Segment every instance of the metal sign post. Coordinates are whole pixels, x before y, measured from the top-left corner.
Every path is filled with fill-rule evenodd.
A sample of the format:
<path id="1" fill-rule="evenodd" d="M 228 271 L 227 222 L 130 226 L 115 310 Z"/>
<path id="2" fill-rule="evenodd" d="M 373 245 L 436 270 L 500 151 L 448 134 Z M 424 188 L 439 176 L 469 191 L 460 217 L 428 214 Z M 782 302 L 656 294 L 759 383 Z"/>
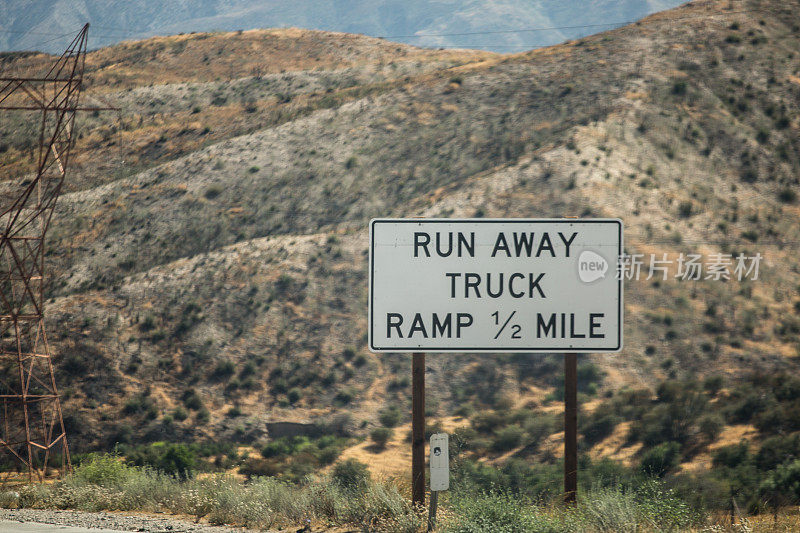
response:
<path id="1" fill-rule="evenodd" d="M 412 354 L 412 503 L 421 506 L 425 506 L 425 477 L 424 473 L 425 449 L 425 354 L 417 352 Z"/>
<path id="2" fill-rule="evenodd" d="M 415 504 L 424 505 L 424 352 L 524 352 L 565 353 L 565 501 L 575 502 L 577 487 L 577 370 L 576 353 L 615 352 L 622 349 L 623 282 L 619 274 L 623 252 L 623 225 L 619 219 L 375 219 L 370 224 L 368 347 L 374 352 L 413 352 L 412 430 L 412 499 Z"/>
<path id="3" fill-rule="evenodd" d="M 576 503 L 577 487 L 577 353 L 572 353 L 564 354 L 565 371 L 564 404 L 565 408 L 564 413 L 565 430 L 564 437 L 564 501 L 568 504 Z"/>

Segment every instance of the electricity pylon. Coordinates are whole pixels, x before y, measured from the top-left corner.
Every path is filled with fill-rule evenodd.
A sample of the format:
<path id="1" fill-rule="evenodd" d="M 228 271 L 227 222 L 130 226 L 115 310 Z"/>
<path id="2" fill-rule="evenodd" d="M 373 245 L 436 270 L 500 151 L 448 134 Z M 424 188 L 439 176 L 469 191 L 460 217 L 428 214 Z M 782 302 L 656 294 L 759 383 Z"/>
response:
<path id="1" fill-rule="evenodd" d="M 74 141 L 73 134 L 75 116 L 82 87 L 88 29 L 87 23 L 48 72 L 43 77 L 0 77 L 0 110 L 33 112 L 39 132 L 35 174 L 20 177 L 0 176 L 0 333 L 0 448 L 21 471 L 27 470 L 29 482 L 36 476 L 41 481 L 52 467 L 64 474 L 71 468 L 69 450 L 44 322 L 45 240 L 55 206 L 63 185 Z"/>

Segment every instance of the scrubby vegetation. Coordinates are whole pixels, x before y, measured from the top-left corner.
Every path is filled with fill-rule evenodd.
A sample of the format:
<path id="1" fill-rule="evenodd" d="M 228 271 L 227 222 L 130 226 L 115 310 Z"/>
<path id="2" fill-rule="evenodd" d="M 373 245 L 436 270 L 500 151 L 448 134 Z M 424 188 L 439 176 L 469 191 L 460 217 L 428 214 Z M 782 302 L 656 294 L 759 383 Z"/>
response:
<path id="1" fill-rule="evenodd" d="M 422 530 L 425 516 L 424 510 L 412 508 L 405 493 L 392 482 L 372 480 L 364 465 L 353 461 L 339 463 L 329 477 L 309 477 L 295 485 L 269 477 L 254 478 L 245 483 L 223 474 L 182 480 L 147 468 L 128 466 L 113 454 L 88 457 L 68 478 L 50 485 L 29 485 L 14 493 L 1 493 L 0 504 L 7 507 L 169 512 L 206 520 L 213 524 L 224 524 L 266 529 L 309 524 L 358 527 L 366 531 L 413 532 Z M 458 480 L 451 493 L 445 493 L 441 509 L 440 530 L 455 533 L 548 531 L 571 532 L 620 531 L 680 531 L 706 523 L 706 518 L 693 510 L 659 481 L 649 480 L 635 487 L 615 484 L 593 487 L 584 493 L 578 506 L 565 509 L 554 502 L 483 487 L 468 475 Z"/>

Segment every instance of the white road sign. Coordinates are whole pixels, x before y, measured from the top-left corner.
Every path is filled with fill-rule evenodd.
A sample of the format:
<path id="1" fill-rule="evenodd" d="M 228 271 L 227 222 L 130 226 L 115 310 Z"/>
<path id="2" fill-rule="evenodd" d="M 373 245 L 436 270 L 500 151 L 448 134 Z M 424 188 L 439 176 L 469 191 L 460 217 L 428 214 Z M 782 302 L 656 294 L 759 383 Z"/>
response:
<path id="1" fill-rule="evenodd" d="M 432 435 L 430 439 L 430 481 L 431 491 L 443 491 L 449 489 L 449 438 L 447 433 L 438 433 Z"/>
<path id="2" fill-rule="evenodd" d="M 623 225 L 619 219 L 375 219 L 370 226 L 369 346 L 375 352 L 427 351 L 432 352 L 612 352 L 622 348 L 623 285 L 617 270 L 623 251 Z"/>

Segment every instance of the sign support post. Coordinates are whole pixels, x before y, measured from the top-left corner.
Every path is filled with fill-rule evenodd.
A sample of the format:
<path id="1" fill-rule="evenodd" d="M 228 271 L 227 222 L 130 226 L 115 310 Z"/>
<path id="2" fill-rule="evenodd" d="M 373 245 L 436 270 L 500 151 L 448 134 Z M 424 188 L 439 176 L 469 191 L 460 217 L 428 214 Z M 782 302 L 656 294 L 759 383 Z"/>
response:
<path id="1" fill-rule="evenodd" d="M 564 353 L 565 368 L 564 403 L 565 424 L 564 443 L 564 500 L 567 505 L 576 503 L 577 485 L 577 353 Z"/>
<path id="2" fill-rule="evenodd" d="M 425 353 L 415 351 L 412 356 L 412 504 L 421 506 L 425 506 L 425 476 L 424 472 L 425 454 Z"/>
<path id="3" fill-rule="evenodd" d="M 431 491 L 429 512 L 427 528 L 427 532 L 433 531 L 435 529 L 437 509 L 438 505 L 438 495 L 439 491 Z"/>

